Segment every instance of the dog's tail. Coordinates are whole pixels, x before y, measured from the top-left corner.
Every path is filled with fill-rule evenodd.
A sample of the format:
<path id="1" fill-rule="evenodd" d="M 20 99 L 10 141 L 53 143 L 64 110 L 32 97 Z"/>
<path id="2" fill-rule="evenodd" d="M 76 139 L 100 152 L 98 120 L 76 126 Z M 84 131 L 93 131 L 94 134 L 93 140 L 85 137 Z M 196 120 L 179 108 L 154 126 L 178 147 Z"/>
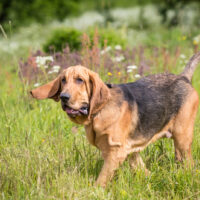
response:
<path id="1" fill-rule="evenodd" d="M 191 57 L 184 70 L 181 74 L 183 76 L 187 77 L 188 80 L 191 81 L 193 74 L 197 66 L 200 61 L 200 52 L 197 53 L 193 56 Z"/>

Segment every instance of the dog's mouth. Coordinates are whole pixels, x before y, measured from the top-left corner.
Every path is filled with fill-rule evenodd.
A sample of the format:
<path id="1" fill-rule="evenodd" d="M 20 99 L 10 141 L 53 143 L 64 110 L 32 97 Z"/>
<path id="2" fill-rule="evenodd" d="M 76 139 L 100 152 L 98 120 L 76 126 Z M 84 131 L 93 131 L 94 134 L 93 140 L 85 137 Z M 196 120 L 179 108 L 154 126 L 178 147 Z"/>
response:
<path id="1" fill-rule="evenodd" d="M 84 106 L 79 109 L 74 109 L 66 105 L 62 107 L 64 108 L 63 109 L 67 114 L 68 115 L 71 117 L 81 116 L 85 116 L 88 115 L 89 111 L 88 113 L 89 109 L 88 106 Z"/>

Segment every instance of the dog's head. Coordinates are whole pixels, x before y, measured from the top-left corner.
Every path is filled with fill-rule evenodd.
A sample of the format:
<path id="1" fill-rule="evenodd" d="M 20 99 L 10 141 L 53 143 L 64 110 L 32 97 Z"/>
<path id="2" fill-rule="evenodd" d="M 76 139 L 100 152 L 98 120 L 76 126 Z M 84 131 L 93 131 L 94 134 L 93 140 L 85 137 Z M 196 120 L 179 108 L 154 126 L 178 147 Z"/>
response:
<path id="1" fill-rule="evenodd" d="M 78 123 L 84 123 L 84 119 L 90 119 L 91 115 L 97 113 L 104 105 L 108 100 L 110 98 L 110 94 L 109 89 L 103 82 L 99 77 L 98 74 L 82 66 L 72 66 L 63 71 L 57 78 L 50 82 L 31 91 L 31 94 L 34 98 L 41 99 L 51 98 L 57 101 L 61 100 L 62 109 L 65 111 L 72 120 Z"/>

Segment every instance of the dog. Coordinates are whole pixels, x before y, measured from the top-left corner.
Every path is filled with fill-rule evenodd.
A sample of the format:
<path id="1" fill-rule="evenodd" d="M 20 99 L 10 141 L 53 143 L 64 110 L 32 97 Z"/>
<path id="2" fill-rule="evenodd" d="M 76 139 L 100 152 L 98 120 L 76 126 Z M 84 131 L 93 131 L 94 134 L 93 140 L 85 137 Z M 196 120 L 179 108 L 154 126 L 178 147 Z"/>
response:
<path id="1" fill-rule="evenodd" d="M 199 99 L 198 94 L 192 86 L 191 81 L 194 71 L 200 59 L 200 51 L 197 54 L 192 57 L 181 74 L 177 75 L 168 73 L 151 75 L 142 78 L 132 83 L 118 84 L 105 84 L 96 73 L 82 66 L 73 66 L 66 69 L 54 80 L 31 91 L 32 98 L 43 99 L 49 98 L 59 102 L 61 99 L 61 105 L 63 110 L 73 122 L 84 125 L 89 143 L 97 147 L 102 153 L 104 164 L 95 184 L 105 187 L 107 183 L 113 176 L 114 172 L 130 153 L 130 164 L 133 169 L 138 167 L 143 168 L 147 174 L 148 172 L 139 153 L 148 145 L 163 137 L 170 137 L 174 140 L 176 160 L 181 161 L 185 160 L 192 164 L 191 146 L 193 137 L 193 130 L 195 118 L 198 108 Z"/>

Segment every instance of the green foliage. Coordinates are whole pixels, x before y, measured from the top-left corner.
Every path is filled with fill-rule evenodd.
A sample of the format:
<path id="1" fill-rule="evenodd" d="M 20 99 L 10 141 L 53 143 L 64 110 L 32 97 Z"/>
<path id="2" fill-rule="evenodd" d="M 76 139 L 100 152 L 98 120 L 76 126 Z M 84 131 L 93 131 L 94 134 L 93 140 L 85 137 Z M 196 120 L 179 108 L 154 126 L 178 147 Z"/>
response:
<path id="1" fill-rule="evenodd" d="M 12 0 L 6 1 L 8 0 L 3 0 L 0 4 L 0 16 L 0 23 L 5 23 L 7 24 L 9 19 L 12 23 L 13 28 L 14 27 L 19 26 L 23 24 L 27 25 L 30 23 L 35 21 L 40 22 L 44 22 L 48 21 L 52 19 L 57 19 L 61 20 L 70 15 L 76 15 L 79 13 L 80 9 L 79 4 L 79 0 L 58 0 L 60 1 L 54 0 L 49 1 L 37 0 L 28 1 L 24 0 Z"/>
<path id="2" fill-rule="evenodd" d="M 55 51 L 62 51 L 62 49 L 66 47 L 66 44 L 70 46 L 70 50 L 74 51 L 75 50 L 79 50 L 81 46 L 81 40 L 82 32 L 77 30 L 77 29 L 60 28 L 53 31 L 49 39 L 44 43 L 43 48 L 45 52 L 49 52 L 52 48 Z M 127 41 L 122 37 L 120 33 L 115 30 L 111 29 L 100 29 L 98 33 L 100 47 L 103 48 L 105 44 L 108 46 L 120 45 L 124 48 L 127 43 Z M 94 29 L 90 31 L 89 32 L 90 41 L 92 42 L 95 36 L 95 32 Z"/>
<path id="3" fill-rule="evenodd" d="M 0 23 L 3 24 L 5 29 L 8 30 L 10 29 L 8 21 L 11 21 L 12 25 L 12 28 L 18 27 L 24 25 L 28 25 L 33 22 L 43 23 L 48 22 L 53 19 L 62 20 L 69 16 L 80 15 L 83 11 L 92 10 L 96 10 L 102 14 L 103 14 L 107 21 L 112 21 L 112 17 L 110 15 L 110 10 L 117 7 L 126 7 L 143 6 L 149 4 L 153 4 L 157 7 L 162 18 L 163 23 L 167 24 L 170 26 L 177 25 L 181 22 L 180 18 L 181 12 L 188 5 L 195 2 L 195 8 L 197 4 L 198 9 L 198 13 L 200 9 L 200 5 L 198 0 L 189 0 L 191 1 L 184 0 L 180 1 L 176 0 L 163 1 L 155 0 L 123 0 L 125 1 L 117 0 L 111 0 L 107 1 L 103 0 L 98 0 L 94 1 L 90 0 L 53 0 L 49 1 L 41 0 L 0 0 Z M 168 20 L 169 11 L 175 14 Z M 143 28 L 146 24 L 144 17 L 141 22 Z M 197 16 L 197 21 L 199 18 Z"/>
<path id="4" fill-rule="evenodd" d="M 63 51 L 61 50 L 67 46 L 65 45 L 69 45 L 71 51 L 72 50 L 79 50 L 81 46 L 81 37 L 82 33 L 79 31 L 75 29 L 61 28 L 59 29 L 54 30 L 51 36 L 46 42 L 43 46 L 44 51 L 47 52 L 49 52 L 51 48 L 52 49 L 57 52 L 59 51 Z"/>
<path id="5" fill-rule="evenodd" d="M 122 37 L 122 35 L 119 31 L 112 29 L 99 29 L 98 32 L 99 39 L 99 43 L 102 49 L 102 47 L 104 47 L 105 43 L 107 46 L 122 45 L 120 46 L 125 47 L 127 43 L 126 39 Z M 93 39 L 95 34 L 95 30 L 93 29 L 92 29 L 89 34 L 90 36 L 91 42 Z"/>

